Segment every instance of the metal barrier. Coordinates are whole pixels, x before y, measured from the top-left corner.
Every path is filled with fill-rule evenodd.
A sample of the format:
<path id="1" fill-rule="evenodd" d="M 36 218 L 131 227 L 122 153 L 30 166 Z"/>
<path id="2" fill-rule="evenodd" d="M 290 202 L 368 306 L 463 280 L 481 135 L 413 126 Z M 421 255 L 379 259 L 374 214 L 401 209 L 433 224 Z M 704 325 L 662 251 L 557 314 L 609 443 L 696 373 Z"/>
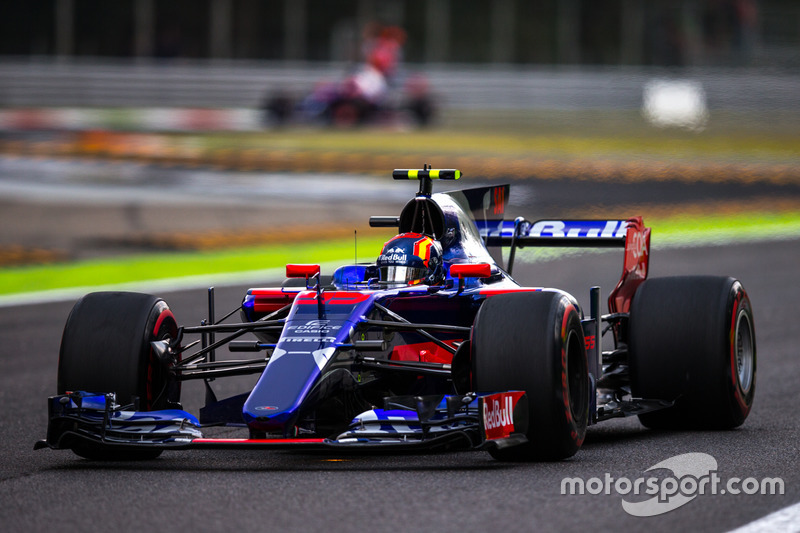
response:
<path id="1" fill-rule="evenodd" d="M 337 63 L 289 63 L 221 61 L 139 62 L 132 60 L 66 60 L 34 58 L 0 58 L 0 107 L 122 107 L 257 108 L 269 93 L 280 90 L 301 94 L 310 90 L 321 80 L 340 81 L 351 66 Z M 690 69 L 674 70 L 651 68 L 523 67 L 504 65 L 471 66 L 459 65 L 428 65 L 424 67 L 408 65 L 406 72 L 425 74 L 440 106 L 450 108 L 502 109 L 638 109 L 642 104 L 643 87 L 653 79 L 688 79 L 701 83 L 710 109 L 753 110 L 800 110 L 800 74 L 789 71 L 775 73 L 750 69 Z"/>

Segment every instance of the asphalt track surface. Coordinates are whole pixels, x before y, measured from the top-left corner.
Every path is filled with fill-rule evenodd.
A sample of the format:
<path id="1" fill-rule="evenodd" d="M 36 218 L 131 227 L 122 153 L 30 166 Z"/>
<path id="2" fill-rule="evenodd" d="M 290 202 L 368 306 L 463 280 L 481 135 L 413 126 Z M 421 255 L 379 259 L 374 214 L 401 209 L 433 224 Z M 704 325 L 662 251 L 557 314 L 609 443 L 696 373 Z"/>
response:
<path id="1" fill-rule="evenodd" d="M 33 443 L 46 435 L 46 397 L 55 392 L 57 357 L 60 335 L 72 302 L 0 308 L 0 454 L 0 521 L 5 531 L 75 530 L 79 528 L 126 531 L 168 530 L 173 531 L 533 531 L 537 530 L 728 531 L 800 501 L 800 474 L 797 469 L 800 423 L 796 408 L 800 378 L 797 344 L 800 326 L 795 318 L 800 289 L 797 279 L 800 239 L 709 247 L 659 249 L 655 235 L 650 275 L 729 274 L 741 279 L 750 295 L 755 313 L 758 348 L 757 390 L 754 408 L 742 428 L 719 432 L 658 432 L 644 429 L 636 419 L 615 420 L 591 427 L 584 446 L 573 459 L 557 463 L 503 464 L 483 452 L 395 456 L 336 456 L 254 451 L 191 451 L 166 453 L 155 461 L 98 463 L 83 460 L 67 451 L 33 450 Z M 716 458 L 719 478 L 783 478 L 784 495 L 705 494 L 666 514 L 645 518 L 629 516 L 620 502 L 637 498 L 615 494 L 561 495 L 561 482 L 566 477 L 635 479 L 656 474 L 644 471 L 663 460 L 690 452 L 704 452 Z M 621 253 L 605 252 L 536 264 L 518 265 L 515 277 L 526 284 L 564 287 L 586 304 L 589 285 L 600 284 L 606 296 L 620 274 Z M 204 316 L 205 290 L 163 294 L 182 323 L 196 323 Z M 217 313 L 239 304 L 244 287 L 217 290 Z M 199 407 L 203 392 L 191 382 L 185 389 L 184 402 L 189 411 Z M 250 377 L 235 382 L 215 381 L 218 395 L 240 393 Z M 253 287 L 270 281 L 254 280 Z"/>

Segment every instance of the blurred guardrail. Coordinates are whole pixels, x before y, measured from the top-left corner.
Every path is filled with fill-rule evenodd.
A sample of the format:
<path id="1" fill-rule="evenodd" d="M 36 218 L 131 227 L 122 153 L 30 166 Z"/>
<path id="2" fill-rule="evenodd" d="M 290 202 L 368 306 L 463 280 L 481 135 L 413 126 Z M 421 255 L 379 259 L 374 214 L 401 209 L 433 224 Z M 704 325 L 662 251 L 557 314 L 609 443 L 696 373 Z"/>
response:
<path id="1" fill-rule="evenodd" d="M 257 108 L 270 92 L 280 90 L 303 93 L 322 80 L 335 81 L 343 78 L 350 65 L 331 63 L 205 62 L 150 62 L 91 60 L 67 60 L 34 58 L 0 58 L 0 107 L 175 107 L 198 108 Z M 636 109 L 642 106 L 643 87 L 654 79 L 690 79 L 702 84 L 709 109 L 752 110 L 800 110 L 800 72 L 788 71 L 773 72 L 756 69 L 687 69 L 675 70 L 625 67 L 605 68 L 437 65 L 407 66 L 407 72 L 425 74 L 440 105 L 445 108 L 522 109 Z"/>

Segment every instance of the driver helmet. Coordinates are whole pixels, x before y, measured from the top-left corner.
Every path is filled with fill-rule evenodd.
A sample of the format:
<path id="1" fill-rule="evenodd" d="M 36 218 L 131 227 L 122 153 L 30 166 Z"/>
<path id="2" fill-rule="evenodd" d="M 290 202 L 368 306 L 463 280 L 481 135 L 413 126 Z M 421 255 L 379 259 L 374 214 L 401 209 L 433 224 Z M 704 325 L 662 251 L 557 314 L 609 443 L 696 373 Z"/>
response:
<path id="1" fill-rule="evenodd" d="M 380 281 L 384 282 L 407 285 L 415 285 L 419 284 L 434 285 L 440 284 L 444 279 L 444 274 L 441 245 L 435 240 L 430 237 L 417 233 L 403 233 L 386 242 L 376 264 L 378 268 Z"/>

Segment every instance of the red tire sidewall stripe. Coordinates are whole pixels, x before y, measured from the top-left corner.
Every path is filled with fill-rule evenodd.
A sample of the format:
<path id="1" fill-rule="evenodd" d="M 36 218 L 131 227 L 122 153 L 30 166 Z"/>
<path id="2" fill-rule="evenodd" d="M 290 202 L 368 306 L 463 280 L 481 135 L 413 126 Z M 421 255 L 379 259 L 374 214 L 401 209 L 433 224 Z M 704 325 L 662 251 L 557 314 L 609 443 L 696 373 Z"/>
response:
<path id="1" fill-rule="evenodd" d="M 734 393 L 734 397 L 744 417 L 749 413 L 750 407 L 746 402 L 742 394 L 743 393 L 738 377 L 738 366 L 736 362 L 736 354 L 738 347 L 736 336 L 736 331 L 739 313 L 739 309 L 743 302 L 746 295 L 744 291 L 738 285 L 735 285 L 736 295 L 733 304 L 731 324 L 729 336 L 730 362 L 730 374 Z M 751 382 L 751 388 L 755 384 Z"/>
<path id="2" fill-rule="evenodd" d="M 571 314 L 573 311 L 577 313 L 574 306 L 570 303 L 563 308 L 563 312 L 561 330 L 561 379 L 562 395 L 566 420 L 570 428 L 570 435 L 573 441 L 576 442 L 577 446 L 581 446 L 585 436 L 579 435 L 576 429 L 577 425 L 572 415 L 570 401 L 570 395 L 567 372 L 567 345 L 568 325 Z"/>
<path id="3" fill-rule="evenodd" d="M 147 410 L 151 409 L 153 406 L 153 373 L 156 362 L 152 347 L 149 353 L 149 363 L 147 369 L 146 389 L 147 403 Z M 175 317 L 169 308 L 165 308 L 159 315 L 155 323 L 152 333 L 152 338 L 157 338 L 160 329 L 163 323 L 167 318 L 171 318 L 175 322 Z"/>

